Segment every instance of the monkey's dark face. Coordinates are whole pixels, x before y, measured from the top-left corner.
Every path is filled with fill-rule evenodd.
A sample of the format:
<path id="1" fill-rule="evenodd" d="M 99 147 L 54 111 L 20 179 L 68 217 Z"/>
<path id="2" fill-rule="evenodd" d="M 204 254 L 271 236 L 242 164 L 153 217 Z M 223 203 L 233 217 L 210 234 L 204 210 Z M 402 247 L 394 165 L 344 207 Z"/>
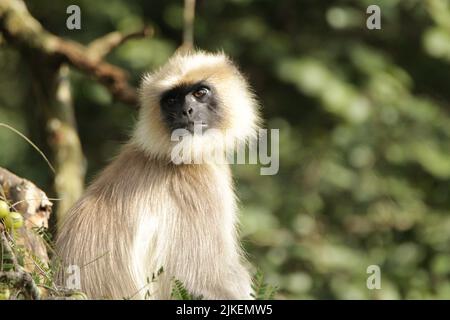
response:
<path id="1" fill-rule="evenodd" d="M 218 100 L 214 88 L 206 82 L 199 82 L 194 84 L 178 86 L 167 91 L 162 96 L 160 102 L 161 112 L 168 128 L 172 131 L 176 129 L 186 129 L 194 134 L 194 125 L 203 131 L 210 128 L 218 128 L 221 119 Z"/>

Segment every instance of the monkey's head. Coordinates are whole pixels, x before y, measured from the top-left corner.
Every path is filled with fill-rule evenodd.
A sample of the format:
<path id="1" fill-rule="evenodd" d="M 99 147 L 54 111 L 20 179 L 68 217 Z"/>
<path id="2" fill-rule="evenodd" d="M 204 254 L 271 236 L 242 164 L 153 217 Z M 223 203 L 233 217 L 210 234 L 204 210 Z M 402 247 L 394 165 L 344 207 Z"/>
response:
<path id="1" fill-rule="evenodd" d="M 148 153 L 156 157 L 165 158 L 169 157 L 177 141 L 173 141 L 173 133 L 183 131 L 187 133 L 183 140 L 191 145 L 195 152 L 202 152 L 206 150 L 221 149 L 234 143 L 245 141 L 254 136 L 258 122 L 257 104 L 246 80 L 229 58 L 222 53 L 215 54 L 202 52 L 190 52 L 176 55 L 157 71 L 144 76 L 140 90 L 141 106 L 138 122 L 133 138 L 136 143 Z"/>

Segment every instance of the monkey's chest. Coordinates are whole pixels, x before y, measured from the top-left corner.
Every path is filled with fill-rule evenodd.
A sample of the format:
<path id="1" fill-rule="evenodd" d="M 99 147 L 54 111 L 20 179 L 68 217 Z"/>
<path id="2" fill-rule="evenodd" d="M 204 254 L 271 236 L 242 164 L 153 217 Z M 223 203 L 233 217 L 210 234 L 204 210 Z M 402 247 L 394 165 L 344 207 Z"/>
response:
<path id="1" fill-rule="evenodd" d="M 165 183 L 163 187 L 159 186 L 160 190 L 164 190 L 160 197 L 151 202 L 151 207 L 147 209 L 148 225 L 153 225 L 151 232 L 146 235 L 152 234 L 152 247 L 165 252 L 176 252 L 176 257 L 188 259 L 194 255 L 202 255 L 205 259 L 212 254 L 220 253 L 229 242 L 234 241 L 230 237 L 234 234 L 235 214 L 235 197 L 226 172 L 220 172 L 212 171 L 191 176 L 179 175 Z"/>
<path id="2" fill-rule="evenodd" d="M 236 246 L 235 231 L 235 204 L 234 195 L 228 178 L 219 174 L 213 175 L 206 179 L 200 176 L 202 183 L 196 179 L 177 179 L 178 183 L 168 183 L 163 181 L 160 185 L 155 186 L 155 190 L 159 189 L 159 193 L 153 192 L 148 201 L 141 202 L 142 218 L 138 231 L 135 235 L 135 255 L 146 258 L 141 260 L 143 272 L 138 273 L 150 275 L 163 267 L 164 272 L 158 285 L 158 292 L 170 295 L 171 281 L 174 277 L 182 281 L 189 286 L 194 283 L 200 285 L 220 281 L 216 279 L 208 279 L 208 277 L 221 274 L 226 265 L 233 259 Z"/>

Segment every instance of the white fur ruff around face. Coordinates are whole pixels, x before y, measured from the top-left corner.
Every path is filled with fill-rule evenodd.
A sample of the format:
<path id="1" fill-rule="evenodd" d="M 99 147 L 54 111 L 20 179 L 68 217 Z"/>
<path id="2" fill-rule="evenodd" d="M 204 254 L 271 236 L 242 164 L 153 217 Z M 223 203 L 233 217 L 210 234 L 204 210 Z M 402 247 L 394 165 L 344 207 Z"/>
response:
<path id="1" fill-rule="evenodd" d="M 247 82 L 227 56 L 222 53 L 214 54 L 202 52 L 197 52 L 178 55 L 174 56 L 160 69 L 144 76 L 140 90 L 141 100 L 140 116 L 132 140 L 140 146 L 150 154 L 162 158 L 169 158 L 175 143 L 170 139 L 171 133 L 163 124 L 160 108 L 160 98 L 162 93 L 178 85 L 205 80 L 211 83 L 217 90 L 219 102 L 223 107 L 224 116 L 225 120 L 220 129 L 227 140 L 224 145 L 231 146 L 237 143 L 244 143 L 249 139 L 255 138 L 257 128 L 259 124 L 258 107 L 254 96 Z M 216 136 L 205 134 L 202 139 L 197 139 L 198 143 L 194 143 L 195 152 L 203 152 L 203 148 L 210 148 L 219 144 L 215 143 Z"/>

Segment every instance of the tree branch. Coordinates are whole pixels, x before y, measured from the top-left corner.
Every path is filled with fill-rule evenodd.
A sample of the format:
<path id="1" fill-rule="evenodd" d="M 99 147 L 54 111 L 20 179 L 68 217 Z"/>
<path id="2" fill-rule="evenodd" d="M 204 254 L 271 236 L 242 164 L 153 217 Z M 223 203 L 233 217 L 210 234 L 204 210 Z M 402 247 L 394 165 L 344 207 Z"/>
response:
<path id="1" fill-rule="evenodd" d="M 98 60 L 102 59 L 106 56 L 115 48 L 119 46 L 123 43 L 131 39 L 145 37 L 151 37 L 154 32 L 153 28 L 146 26 L 141 30 L 125 34 L 117 31 L 109 33 L 93 41 L 87 46 L 88 54 L 93 60 Z"/>
<path id="2" fill-rule="evenodd" d="M 18 176 L 3 168 L 0 168 L 0 198 L 9 202 L 15 210 L 21 213 L 24 219 L 24 227 L 17 230 L 20 235 L 19 244 L 22 244 L 27 250 L 31 251 L 36 258 L 43 262 L 48 263 L 49 260 L 45 242 L 34 230 L 36 228 L 47 228 L 49 219 L 52 209 L 52 204 L 44 192 L 31 182 Z M 29 256 L 27 263 L 30 268 L 32 272 L 33 258 Z"/>
<path id="3" fill-rule="evenodd" d="M 22 213 L 25 221 L 30 221 L 35 226 L 48 227 L 47 222 L 52 210 L 52 204 L 44 192 L 34 184 L 28 180 L 19 177 L 6 169 L 0 167 L 0 197 L 3 198 L 5 196 L 12 204 L 15 210 Z"/>
<path id="4" fill-rule="evenodd" d="M 40 292 L 38 287 L 37 287 L 30 274 L 26 272 L 20 271 L 15 272 L 11 271 L 0 271 L 0 282 L 10 282 L 14 287 L 19 288 L 23 288 L 28 296 L 35 300 L 40 300 Z"/>
<path id="5" fill-rule="evenodd" d="M 23 288 L 26 294 L 30 297 L 35 300 L 40 300 L 40 292 L 30 274 L 23 269 L 18 263 L 15 254 L 10 245 L 2 226 L 0 229 L 0 245 L 2 249 L 1 251 L 3 255 L 3 253 L 7 253 L 13 264 L 15 271 L 0 271 L 0 282 L 10 282 L 14 286 L 21 289 Z"/>
<path id="6" fill-rule="evenodd" d="M 38 52 L 61 63 L 65 62 L 92 77 L 105 86 L 110 92 L 115 99 L 136 108 L 138 103 L 136 89 L 128 84 L 128 76 L 127 72 L 100 59 L 116 46 L 128 39 L 140 36 L 146 36 L 152 33 L 147 29 L 128 35 L 119 35 L 115 33 L 93 42 L 89 48 L 73 41 L 63 39 L 46 31 L 38 21 L 30 14 L 22 0 L 2 0 L 0 3 L 0 30 L 3 34 L 6 40 L 21 47 Z M 92 54 L 95 47 L 100 48 L 101 52 L 97 54 Z"/>
<path id="7" fill-rule="evenodd" d="M 182 48 L 184 50 L 190 50 L 193 48 L 194 44 L 194 29 L 195 7 L 195 0 L 185 0 L 184 5 L 184 11 L 183 15 L 184 19 L 183 37 L 183 41 Z"/>

